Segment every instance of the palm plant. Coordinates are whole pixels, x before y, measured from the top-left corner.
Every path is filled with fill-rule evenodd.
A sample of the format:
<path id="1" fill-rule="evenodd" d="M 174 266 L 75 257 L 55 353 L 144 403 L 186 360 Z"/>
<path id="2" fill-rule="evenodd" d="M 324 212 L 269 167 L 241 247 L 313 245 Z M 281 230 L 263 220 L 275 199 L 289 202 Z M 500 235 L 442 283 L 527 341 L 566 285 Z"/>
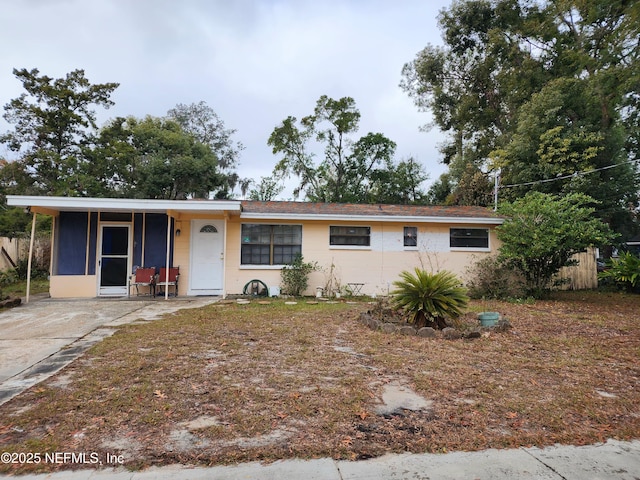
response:
<path id="1" fill-rule="evenodd" d="M 460 281 L 452 272 L 444 271 L 432 274 L 416 267 L 415 273 L 404 271 L 400 274 L 401 279 L 393 283 L 396 289 L 391 292 L 394 296 L 392 301 L 395 306 L 404 310 L 409 316 L 408 321 L 419 328 L 429 326 L 439 329 L 447 327 L 446 318 L 457 318 L 462 314 L 468 303 L 467 289 L 463 287 Z"/>
<path id="2" fill-rule="evenodd" d="M 628 252 L 624 252 L 616 259 L 611 259 L 607 261 L 607 269 L 597 275 L 600 280 L 611 280 L 624 289 L 631 291 L 640 286 L 640 257 Z"/>

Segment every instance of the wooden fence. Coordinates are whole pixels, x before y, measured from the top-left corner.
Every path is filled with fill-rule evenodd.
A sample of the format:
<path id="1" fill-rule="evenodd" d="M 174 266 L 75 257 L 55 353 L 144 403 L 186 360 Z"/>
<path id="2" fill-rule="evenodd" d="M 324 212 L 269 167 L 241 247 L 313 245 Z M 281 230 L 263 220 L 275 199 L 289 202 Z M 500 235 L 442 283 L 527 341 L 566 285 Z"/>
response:
<path id="1" fill-rule="evenodd" d="M 566 290 L 577 290 L 594 289 L 598 287 L 597 270 L 597 248 L 590 247 L 586 252 L 577 254 L 572 257 L 580 262 L 575 266 L 562 268 L 558 275 L 558 279 L 562 281 L 560 288 Z"/>
<path id="2" fill-rule="evenodd" d="M 5 271 L 16 267 L 20 260 L 26 260 L 28 256 L 30 242 L 28 238 L 16 238 L 0 237 L 0 271 Z M 48 268 L 50 256 L 50 241 L 47 235 L 45 238 L 36 237 L 34 244 L 34 263 Z"/>
<path id="3" fill-rule="evenodd" d="M 0 271 L 4 271 L 13 268 L 15 268 L 20 258 L 25 258 L 28 254 L 29 241 L 24 239 L 15 238 L 11 239 L 6 237 L 0 237 Z"/>

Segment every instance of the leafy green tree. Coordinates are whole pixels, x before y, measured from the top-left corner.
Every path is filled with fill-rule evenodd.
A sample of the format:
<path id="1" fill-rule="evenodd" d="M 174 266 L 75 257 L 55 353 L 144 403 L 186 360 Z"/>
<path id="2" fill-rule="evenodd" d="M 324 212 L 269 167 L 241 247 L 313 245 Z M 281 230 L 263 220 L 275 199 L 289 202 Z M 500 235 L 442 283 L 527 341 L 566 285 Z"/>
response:
<path id="1" fill-rule="evenodd" d="M 147 116 L 143 119 L 119 117 L 108 123 L 100 132 L 93 153 L 97 160 L 91 164 L 96 166 L 96 190 L 106 190 L 110 196 L 137 198 L 156 198 L 169 199 L 206 198 L 216 195 L 221 191 L 226 193 L 227 184 L 218 169 L 218 161 L 210 146 L 200 142 L 191 134 L 184 131 L 180 124 L 170 119 Z"/>
<path id="2" fill-rule="evenodd" d="M 24 162 L 17 160 L 14 161 L 0 160 L 0 189 L 3 194 L 18 194 L 33 195 L 38 194 L 40 190 L 35 184 L 35 179 L 29 173 Z"/>
<path id="3" fill-rule="evenodd" d="M 449 172 L 445 172 L 433 183 L 427 192 L 426 199 L 428 204 L 437 205 L 441 205 L 450 204 L 450 197 L 455 187 L 455 182 L 453 181 Z"/>
<path id="4" fill-rule="evenodd" d="M 550 82 L 530 99 L 519 111 L 517 128 L 507 144 L 493 153 L 496 164 L 501 167 L 503 183 L 524 185 L 502 190 L 503 198 L 517 198 L 532 189 L 548 193 L 565 195 L 573 192 L 587 194 L 599 201 L 596 214 L 619 232 L 624 231 L 631 218 L 628 213 L 628 205 L 637 202 L 638 173 L 634 165 L 627 163 L 621 125 L 603 130 L 601 104 L 588 86 L 580 79 L 561 78 Z"/>
<path id="5" fill-rule="evenodd" d="M 598 215 L 623 232 L 623 218 L 629 219 L 628 202 L 637 205 L 638 179 L 636 170 L 631 165 L 609 168 L 637 157 L 639 86 L 640 23 L 637 2 L 601 0 L 584 1 L 566 0 L 533 2 L 526 0 L 467 0 L 455 2 L 438 17 L 445 43 L 443 47 L 428 46 L 404 67 L 402 85 L 420 109 L 432 111 L 435 124 L 450 136 L 443 149 L 444 162 L 452 166 L 450 182 L 455 190 L 469 163 L 478 169 L 486 164 L 502 168 L 503 184 L 529 183 L 522 188 L 513 190 L 512 199 L 533 189 L 559 194 L 587 192 L 599 201 Z M 592 176 L 562 182 L 549 181 L 576 171 L 595 171 Z"/>
<path id="6" fill-rule="evenodd" d="M 433 328 L 442 329 L 447 327 L 446 318 L 458 318 L 463 312 L 468 303 L 467 290 L 453 273 L 445 270 L 432 274 L 417 267 L 414 272 L 404 271 L 400 273 L 400 280 L 394 282 L 395 289 L 391 292 L 393 296 L 392 302 L 395 307 L 403 309 L 409 316 L 409 321 L 419 328 L 429 326 Z"/>
<path id="7" fill-rule="evenodd" d="M 241 142 L 235 141 L 230 138 L 238 131 L 234 129 L 227 129 L 224 122 L 220 119 L 216 112 L 203 101 L 187 105 L 183 104 L 178 104 L 168 111 L 168 117 L 176 121 L 186 132 L 195 136 L 198 141 L 210 146 L 212 150 L 219 157 L 219 165 L 222 170 L 236 167 L 238 163 L 238 158 L 244 147 Z"/>
<path id="8" fill-rule="evenodd" d="M 458 181 L 455 189 L 448 198 L 448 203 L 455 205 L 464 205 L 487 206 L 492 204 L 494 196 L 494 186 L 489 178 L 478 168 L 472 164 L 467 164 L 466 169 Z"/>
<path id="9" fill-rule="evenodd" d="M 15 208 L 6 206 L 6 202 L 2 202 L 0 206 L 0 236 L 10 238 L 10 239 L 24 236 L 29 229 L 32 221 L 32 216 L 24 212 L 24 210 L 20 208 Z"/>
<path id="10" fill-rule="evenodd" d="M 74 70 L 58 80 L 42 74 L 36 69 L 14 69 L 13 73 L 27 91 L 4 106 L 4 119 L 15 128 L 0 136 L 0 143 L 7 145 L 10 150 L 18 154 L 18 159 L 13 162 L 9 171 L 2 170 L 2 182 L 16 193 L 43 194 L 73 196 L 84 195 L 85 169 L 86 161 L 83 151 L 91 141 L 92 134 L 97 129 L 95 107 L 109 108 L 113 103 L 110 98 L 118 83 L 91 84 L 85 76 L 84 70 Z"/>
<path id="11" fill-rule="evenodd" d="M 179 123 L 184 131 L 193 135 L 200 142 L 209 146 L 218 159 L 218 168 L 226 188 L 218 188 L 217 198 L 228 198 L 236 186 L 240 186 L 241 190 L 246 190 L 248 186 L 248 179 L 240 179 L 236 171 L 239 156 L 244 147 L 241 142 L 233 140 L 232 136 L 238 131 L 234 129 L 227 129 L 224 123 L 213 109 L 203 101 L 187 105 L 183 104 L 178 104 L 168 111 L 168 117 Z"/>
<path id="12" fill-rule="evenodd" d="M 250 189 L 249 196 L 250 200 L 259 201 L 273 201 L 284 190 L 284 186 L 280 180 L 269 176 L 270 177 L 261 177 L 260 181 L 256 186 L 256 188 Z"/>
<path id="13" fill-rule="evenodd" d="M 398 184 L 401 174 L 410 169 L 415 176 L 413 180 L 401 182 L 402 192 L 393 192 L 394 196 L 398 195 L 413 198 L 420 197 L 416 181 L 425 177 L 423 170 L 415 161 L 401 163 L 396 165 L 393 161 L 396 144 L 380 133 L 370 133 L 355 139 L 359 126 L 360 114 L 352 98 L 346 97 L 336 100 L 323 96 L 317 101 L 314 113 L 299 120 L 290 116 L 274 129 L 268 141 L 274 154 L 283 156 L 274 169 L 274 178 L 298 177 L 300 183 L 294 190 L 295 198 L 303 194 L 307 200 L 321 202 L 389 203 L 395 199 L 384 190 L 386 181 Z M 315 163 L 315 154 L 322 148 L 325 157 L 319 163 Z"/>
<path id="14" fill-rule="evenodd" d="M 593 199 L 583 194 L 573 193 L 560 197 L 539 192 L 531 192 L 511 203 L 503 203 L 498 210 L 507 220 L 497 228 L 497 235 L 502 244 L 499 250 L 498 260 L 521 273 L 524 278 L 528 296 L 541 297 L 551 288 L 553 279 L 562 267 L 576 264 L 570 258 L 575 254 L 583 251 L 588 247 L 608 244 L 615 237 L 608 226 L 594 216 Z"/>
<path id="15" fill-rule="evenodd" d="M 408 158 L 407 160 L 403 160 L 396 164 L 389 164 L 387 168 L 374 171 L 370 176 L 369 185 L 368 201 L 372 203 L 401 204 L 422 204 L 426 203 L 426 193 L 422 190 L 422 185 L 428 178 L 423 167 L 412 158 Z"/>
<path id="16" fill-rule="evenodd" d="M 140 162 L 136 144 L 133 124 L 137 124 L 138 120 L 134 118 L 129 119 L 122 117 L 118 117 L 107 122 L 95 136 L 92 145 L 84 150 L 87 160 L 84 189 L 89 197 L 127 197 L 134 196 L 137 182 L 138 166 Z"/>
<path id="17" fill-rule="evenodd" d="M 443 32 L 444 47 L 427 45 L 414 59 L 403 67 L 401 86 L 409 95 L 420 110 L 432 112 L 433 124 L 447 134 L 447 139 L 441 149 L 443 163 L 448 165 L 457 164 L 457 168 L 453 168 L 451 182 L 455 186 L 469 164 L 478 169 L 483 166 L 502 135 L 510 133 L 513 123 L 513 117 L 519 106 L 548 79 L 543 68 L 519 47 L 521 38 L 512 28 L 518 29 L 522 23 L 518 6 L 511 0 L 493 2 L 474 0 L 455 2 L 438 17 L 440 27 Z"/>

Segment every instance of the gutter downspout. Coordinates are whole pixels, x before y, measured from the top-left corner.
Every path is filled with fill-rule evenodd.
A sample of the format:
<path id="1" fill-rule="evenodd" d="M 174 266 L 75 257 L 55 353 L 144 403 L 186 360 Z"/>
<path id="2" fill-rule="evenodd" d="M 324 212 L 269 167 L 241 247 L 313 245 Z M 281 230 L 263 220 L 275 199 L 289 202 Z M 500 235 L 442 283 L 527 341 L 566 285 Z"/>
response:
<path id="1" fill-rule="evenodd" d="M 25 303 L 29 303 L 30 293 L 31 273 L 33 252 L 35 233 L 36 221 L 37 213 L 33 212 L 32 226 L 31 230 L 30 245 L 29 250 L 27 271 L 27 275 L 26 296 Z"/>

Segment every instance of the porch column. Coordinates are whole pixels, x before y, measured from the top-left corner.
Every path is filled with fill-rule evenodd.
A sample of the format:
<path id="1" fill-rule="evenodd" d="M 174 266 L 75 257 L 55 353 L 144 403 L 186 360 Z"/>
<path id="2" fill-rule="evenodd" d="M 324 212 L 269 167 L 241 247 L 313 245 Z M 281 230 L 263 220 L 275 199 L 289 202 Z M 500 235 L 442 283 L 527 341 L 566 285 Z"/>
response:
<path id="1" fill-rule="evenodd" d="M 224 232 L 223 241 L 222 274 L 222 297 L 226 300 L 226 273 L 227 239 L 228 225 L 229 215 L 228 211 L 225 211 L 224 216 Z"/>
<path id="2" fill-rule="evenodd" d="M 165 272 L 166 270 L 166 276 L 164 280 L 165 282 L 165 300 L 168 300 L 168 295 L 169 287 L 168 289 L 169 277 L 169 270 L 171 238 L 171 218 L 170 212 L 167 212 L 167 235 L 166 258 L 166 264 L 165 262 L 166 267 Z"/>
<path id="3" fill-rule="evenodd" d="M 30 293 L 31 273 L 33 252 L 35 233 L 36 221 L 37 213 L 33 212 L 32 226 L 31 231 L 30 244 L 28 258 L 27 273 L 26 296 L 25 303 L 29 303 Z"/>

